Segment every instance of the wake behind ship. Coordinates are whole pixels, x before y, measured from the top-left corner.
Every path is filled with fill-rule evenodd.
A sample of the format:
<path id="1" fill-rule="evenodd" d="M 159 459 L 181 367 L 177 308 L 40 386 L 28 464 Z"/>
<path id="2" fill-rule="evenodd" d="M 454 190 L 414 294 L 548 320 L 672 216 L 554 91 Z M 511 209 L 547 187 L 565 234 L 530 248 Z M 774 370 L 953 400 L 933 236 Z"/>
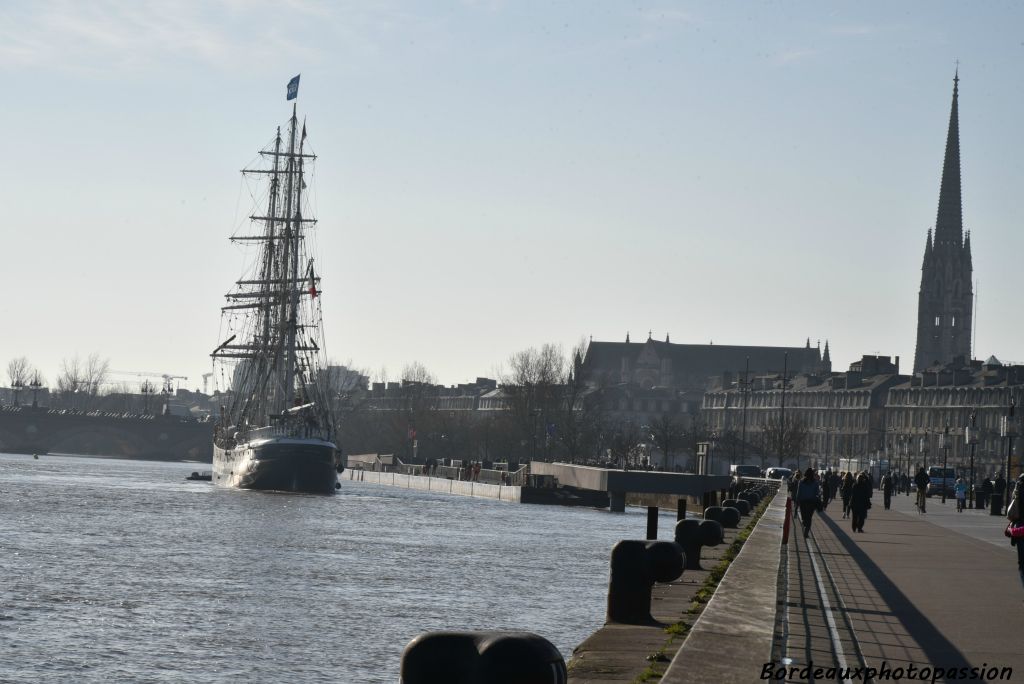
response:
<path id="1" fill-rule="evenodd" d="M 246 270 L 226 297 L 227 303 L 222 308 L 221 343 L 213 352 L 216 381 L 224 396 L 214 434 L 213 481 L 217 485 L 254 489 L 333 494 L 337 481 L 337 454 L 325 376 L 320 280 L 314 269 L 312 229 L 317 223 L 308 210 L 306 175 L 316 158 L 308 144 L 305 121 L 299 131 L 296 105 L 283 136 L 280 126 L 272 142 L 260 152 L 261 168 L 243 170 L 244 177 L 253 182 L 252 195 L 259 204 L 230 239 L 249 248 Z M 288 100 L 294 99 L 298 89 L 298 76 L 289 83 Z"/>

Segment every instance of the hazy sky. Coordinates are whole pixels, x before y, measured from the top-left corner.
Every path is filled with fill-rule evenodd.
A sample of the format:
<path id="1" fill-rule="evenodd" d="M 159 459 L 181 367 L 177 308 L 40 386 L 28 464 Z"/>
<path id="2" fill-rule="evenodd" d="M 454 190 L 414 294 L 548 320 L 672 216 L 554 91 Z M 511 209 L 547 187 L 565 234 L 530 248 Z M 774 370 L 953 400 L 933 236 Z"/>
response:
<path id="1" fill-rule="evenodd" d="M 117 369 L 182 374 L 196 387 L 218 342 L 219 308 L 231 283 L 241 275 L 243 254 L 226 239 L 248 205 L 238 172 L 290 114 L 284 85 L 301 71 L 300 109 L 317 155 L 316 205 L 329 356 L 396 376 L 403 364 L 418 359 L 448 384 L 488 375 L 514 351 L 551 341 L 645 339 L 649 329 L 676 342 L 782 345 L 829 339 L 837 369 L 866 352 L 901 355 L 904 369 L 912 366 L 920 269 L 926 231 L 935 219 L 955 60 L 960 59 L 960 115 L 965 227 L 970 230 L 979 295 L 976 356 L 1024 360 L 1019 320 L 1024 96 L 1024 10 L 1018 3 L 974 2 L 459 2 L 153 1 L 107 2 L 0 0 L 0 123 L 6 133 L 0 199 L 3 203 L 0 314 L 0 364 L 24 354 L 52 380 L 62 358 L 98 351 Z"/>

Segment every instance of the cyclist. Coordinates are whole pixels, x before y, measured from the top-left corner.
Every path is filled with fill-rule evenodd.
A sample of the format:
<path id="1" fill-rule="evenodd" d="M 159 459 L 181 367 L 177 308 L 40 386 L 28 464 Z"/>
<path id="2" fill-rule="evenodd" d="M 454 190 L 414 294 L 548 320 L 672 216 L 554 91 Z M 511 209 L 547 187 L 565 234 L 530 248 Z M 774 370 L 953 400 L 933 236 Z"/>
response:
<path id="1" fill-rule="evenodd" d="M 914 478 L 914 482 L 917 487 L 917 507 L 920 513 L 925 513 L 926 492 L 930 479 L 925 471 L 924 467 L 920 467 Z"/>

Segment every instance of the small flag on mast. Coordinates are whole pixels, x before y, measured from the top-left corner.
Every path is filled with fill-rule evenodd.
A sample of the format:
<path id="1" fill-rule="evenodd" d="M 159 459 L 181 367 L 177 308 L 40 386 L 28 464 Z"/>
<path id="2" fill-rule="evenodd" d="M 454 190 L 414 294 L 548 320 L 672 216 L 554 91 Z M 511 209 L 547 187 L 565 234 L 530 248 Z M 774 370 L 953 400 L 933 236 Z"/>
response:
<path id="1" fill-rule="evenodd" d="M 287 100 L 291 100 L 296 99 L 300 80 L 300 75 L 295 75 L 289 82 L 287 86 Z"/>

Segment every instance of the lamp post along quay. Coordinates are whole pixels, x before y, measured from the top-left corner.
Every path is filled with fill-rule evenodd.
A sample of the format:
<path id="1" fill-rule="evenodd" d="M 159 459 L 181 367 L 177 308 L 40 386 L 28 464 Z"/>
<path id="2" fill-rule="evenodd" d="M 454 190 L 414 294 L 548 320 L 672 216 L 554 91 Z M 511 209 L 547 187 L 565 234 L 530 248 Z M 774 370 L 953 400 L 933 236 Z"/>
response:
<path id="1" fill-rule="evenodd" d="M 1008 510 L 1009 504 L 1011 469 L 1011 463 L 1013 448 L 1013 441 L 1015 430 L 1014 422 L 1015 402 L 1012 398 L 1009 404 L 1007 415 L 1003 416 L 1001 427 L 1001 436 L 1007 440 L 1007 446 L 1005 471 L 1005 485 L 1003 495 L 1003 504 Z"/>
<path id="2" fill-rule="evenodd" d="M 949 445 L 949 425 L 947 424 L 942 432 L 939 436 L 939 446 L 943 451 L 942 487 L 942 503 L 945 504 L 947 497 L 947 470 Z"/>
<path id="3" fill-rule="evenodd" d="M 974 462 L 977 443 L 977 438 L 976 421 L 977 415 L 976 410 L 972 410 L 970 417 L 970 425 L 965 428 L 965 437 L 970 449 L 970 494 L 968 503 L 970 508 L 974 509 L 975 495 L 975 481 Z"/>

